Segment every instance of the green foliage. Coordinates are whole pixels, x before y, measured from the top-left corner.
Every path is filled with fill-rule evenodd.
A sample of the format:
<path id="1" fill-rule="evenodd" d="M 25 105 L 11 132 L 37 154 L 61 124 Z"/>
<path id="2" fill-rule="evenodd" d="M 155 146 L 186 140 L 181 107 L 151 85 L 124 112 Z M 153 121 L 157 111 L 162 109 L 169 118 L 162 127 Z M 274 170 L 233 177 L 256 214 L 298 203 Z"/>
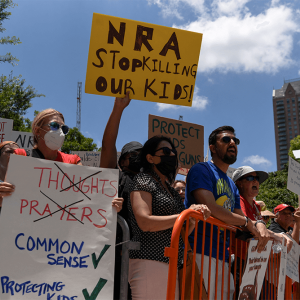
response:
<path id="1" fill-rule="evenodd" d="M 3 26 L 2 24 L 4 20 L 9 19 L 10 14 L 12 13 L 6 10 L 10 7 L 13 7 L 17 4 L 14 4 L 12 0 L 0 0 L 0 31 L 1 33 L 5 31 L 6 30 Z M 19 39 L 20 38 L 18 38 L 14 36 L 10 37 L 11 36 L 8 36 L 4 37 L 0 37 L 0 44 L 5 44 L 16 45 L 21 43 Z M 15 65 L 18 60 L 17 58 L 12 56 L 11 53 L 8 53 L 4 55 L 0 55 L 0 63 L 3 62 L 8 62 L 12 64 L 13 65 Z"/>
<path id="2" fill-rule="evenodd" d="M 44 95 L 36 93 L 35 89 L 31 86 L 25 87 L 25 80 L 21 79 L 21 75 L 18 77 L 13 77 L 12 74 L 9 77 L 2 75 L 0 78 L 0 118 L 14 119 L 13 126 L 13 130 L 18 131 L 31 131 L 31 121 L 27 118 L 22 117 L 25 115 L 27 109 L 31 107 L 31 99 L 38 97 L 44 96 Z"/>
<path id="3" fill-rule="evenodd" d="M 75 127 L 70 129 L 68 134 L 66 135 L 64 143 L 62 147 L 62 152 L 70 154 L 72 150 L 73 151 L 100 151 L 101 147 L 100 149 L 98 149 L 96 144 L 94 143 L 92 138 L 87 138 L 78 130 L 79 129 Z"/>
<path id="4" fill-rule="evenodd" d="M 266 205 L 268 210 L 272 211 L 273 208 L 282 203 L 294 206 L 294 207 L 298 207 L 298 196 L 292 192 L 287 189 L 287 185 L 288 171 L 287 164 L 284 170 L 269 173 L 269 178 L 265 182 L 261 184 L 259 191 L 259 196 L 258 194 L 257 200 L 264 201 Z"/>

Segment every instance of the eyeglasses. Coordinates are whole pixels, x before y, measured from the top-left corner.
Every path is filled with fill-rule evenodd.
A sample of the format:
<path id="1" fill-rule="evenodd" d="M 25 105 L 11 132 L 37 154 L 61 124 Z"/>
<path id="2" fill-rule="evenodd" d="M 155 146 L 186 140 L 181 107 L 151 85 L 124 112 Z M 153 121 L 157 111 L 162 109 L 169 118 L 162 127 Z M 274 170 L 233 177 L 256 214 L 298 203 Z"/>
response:
<path id="1" fill-rule="evenodd" d="M 259 181 L 259 176 L 256 176 L 251 175 L 241 178 L 242 179 L 240 180 L 245 179 L 248 181 L 255 181 L 253 180 Z"/>
<path id="2" fill-rule="evenodd" d="M 155 149 L 155 153 L 160 150 L 163 150 L 164 155 L 169 156 L 170 156 L 171 152 L 173 152 L 176 156 L 177 154 L 177 150 L 174 148 L 171 149 L 167 147 L 162 147 L 160 148 L 156 150 Z"/>
<path id="3" fill-rule="evenodd" d="M 220 139 L 225 143 L 230 143 L 232 139 L 236 145 L 239 145 L 240 144 L 240 140 L 238 138 L 234 137 L 226 136 L 224 136 Z"/>
<path id="4" fill-rule="evenodd" d="M 179 192 L 180 191 L 185 192 L 186 188 L 182 188 L 178 187 L 179 188 L 175 188 L 175 191 Z"/>
<path id="5" fill-rule="evenodd" d="M 65 135 L 69 132 L 69 127 L 65 125 L 60 125 L 60 124 L 56 122 L 52 122 L 48 124 L 43 125 L 45 126 L 49 126 L 51 130 L 56 131 L 57 131 L 60 127 Z"/>

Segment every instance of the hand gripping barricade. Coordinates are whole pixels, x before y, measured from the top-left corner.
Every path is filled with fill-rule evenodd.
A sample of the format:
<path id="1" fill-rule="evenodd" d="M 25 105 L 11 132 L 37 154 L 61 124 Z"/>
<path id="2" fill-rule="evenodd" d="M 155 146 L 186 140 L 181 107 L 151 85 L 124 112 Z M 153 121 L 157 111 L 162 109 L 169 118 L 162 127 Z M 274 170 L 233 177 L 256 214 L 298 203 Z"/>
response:
<path id="1" fill-rule="evenodd" d="M 223 243 L 223 260 L 216 259 L 215 274 L 218 279 L 218 269 L 222 272 L 221 283 L 216 280 L 215 286 L 211 284 L 210 275 L 212 271 L 211 261 L 212 253 L 212 237 L 210 240 L 210 248 L 208 274 L 208 283 L 205 288 L 203 281 L 203 271 L 205 239 L 205 234 L 202 234 L 202 244 L 201 267 L 199 267 L 200 277 L 194 276 L 197 271 L 196 264 L 196 250 L 198 230 L 198 226 L 195 227 L 194 234 L 194 248 L 189 250 L 193 252 L 192 261 L 192 271 L 191 282 L 185 283 L 185 277 L 187 270 L 188 247 L 184 247 L 184 258 L 183 273 L 180 291 L 180 299 L 209 299 L 213 290 L 215 294 L 214 298 L 223 300 L 227 299 L 243 299 L 238 297 L 239 286 L 242 281 L 243 270 L 245 266 L 243 259 L 235 259 L 238 257 L 246 259 L 248 244 L 247 242 L 234 238 L 238 228 L 211 217 L 204 221 L 202 214 L 191 209 L 187 209 L 179 215 L 173 228 L 170 246 L 165 248 L 165 256 L 169 258 L 169 270 L 168 275 L 167 300 L 173 300 L 175 298 L 178 252 L 180 234 L 183 227 L 189 228 L 189 218 L 193 217 L 197 221 L 203 221 L 203 233 L 205 233 L 206 226 L 208 223 L 217 227 L 217 253 L 219 253 L 220 247 L 220 233 L 226 238 L 230 236 L 229 249 L 236 249 L 233 262 L 233 256 L 229 255 L 228 269 L 225 273 L 225 247 L 226 243 Z M 276 254 L 271 251 L 263 284 L 260 295 L 260 299 L 278 299 L 278 287 L 280 259 L 281 253 Z M 284 299 L 300 299 L 299 283 L 292 284 L 292 280 L 286 276 L 285 295 Z M 225 297 L 223 292 L 226 288 L 224 282 L 227 282 L 227 291 L 230 291 L 230 280 L 226 280 L 231 276 L 234 278 L 235 291 L 232 298 L 230 297 L 230 293 L 226 293 Z M 198 298 L 194 297 L 194 285 L 199 286 Z M 185 245 L 188 245 L 188 234 L 186 230 L 184 238 Z M 213 226 L 210 226 L 210 236 L 213 237 Z M 186 297 L 187 294 L 185 289 L 191 289 L 189 293 L 189 298 Z M 221 291 L 218 292 L 218 285 L 221 286 Z M 222 263 L 222 267 L 217 268 L 219 263 Z M 195 278 L 201 282 L 195 283 Z M 257 293 L 257 288 L 252 291 Z"/>

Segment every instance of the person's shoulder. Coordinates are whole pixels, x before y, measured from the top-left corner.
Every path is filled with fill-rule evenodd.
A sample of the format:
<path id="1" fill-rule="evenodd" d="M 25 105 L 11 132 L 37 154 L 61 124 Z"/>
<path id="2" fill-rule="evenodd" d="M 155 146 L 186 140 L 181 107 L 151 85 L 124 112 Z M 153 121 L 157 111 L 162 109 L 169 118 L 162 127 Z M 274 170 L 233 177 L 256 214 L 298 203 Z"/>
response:
<path id="1" fill-rule="evenodd" d="M 275 232 L 276 233 L 281 233 L 286 231 L 276 222 L 274 220 L 270 225 L 268 229 L 271 231 Z"/>
<path id="2" fill-rule="evenodd" d="M 135 181 L 152 181 L 154 180 L 152 176 L 150 174 L 143 172 L 141 172 L 137 174 L 133 177 L 134 182 Z"/>
<path id="3" fill-rule="evenodd" d="M 199 162 L 197 163 L 191 167 L 191 168 L 188 174 L 198 172 L 202 172 L 209 171 L 211 168 L 209 164 L 207 163 L 209 162 Z"/>
<path id="4" fill-rule="evenodd" d="M 26 151 L 25 149 L 15 149 L 14 152 L 14 154 L 18 155 L 27 156 Z"/>
<path id="5" fill-rule="evenodd" d="M 58 151 L 58 155 L 56 160 L 62 162 L 72 164 L 76 164 L 81 161 L 80 157 L 78 155 L 74 154 L 67 154 L 60 151 Z"/>

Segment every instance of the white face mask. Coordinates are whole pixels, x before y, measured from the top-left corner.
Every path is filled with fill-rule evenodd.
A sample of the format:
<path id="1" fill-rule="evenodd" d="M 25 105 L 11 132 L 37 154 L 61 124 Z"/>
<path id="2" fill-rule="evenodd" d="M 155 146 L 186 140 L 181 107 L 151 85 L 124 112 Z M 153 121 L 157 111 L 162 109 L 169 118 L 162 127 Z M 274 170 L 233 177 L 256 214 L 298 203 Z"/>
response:
<path id="1" fill-rule="evenodd" d="M 62 146 L 64 142 L 65 136 L 65 135 L 60 127 L 58 130 L 54 131 L 51 130 L 46 133 L 44 137 L 44 140 L 47 147 L 52 150 L 59 150 Z"/>

